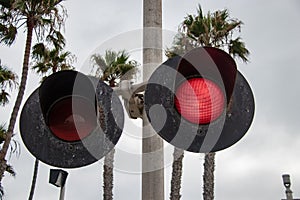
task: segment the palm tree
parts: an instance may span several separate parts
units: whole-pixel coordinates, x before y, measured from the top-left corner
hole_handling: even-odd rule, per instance
[[[115,149],[112,149],[105,157],[104,161],[103,172],[104,185],[103,186],[103,200],[112,200],[113,198],[113,166]]]
[[[91,61],[93,62],[95,70],[92,70],[96,77],[98,77],[102,80],[107,82],[111,87],[116,87],[121,79],[132,79],[136,71],[138,64],[135,60],[129,60],[129,54],[125,50],[117,52],[111,50],[107,50],[104,56],[98,55],[100,54],[95,54],[91,56]],[[103,197],[104,200],[113,200],[113,168],[114,154],[115,150],[114,149],[106,155],[104,160],[103,173],[104,180],[103,187],[104,192]]]
[[[33,59],[32,68],[39,74],[46,76],[52,73],[63,70],[67,70],[74,69],[72,65],[75,61],[75,55],[71,54],[71,52],[67,51],[62,51],[65,46],[65,38],[60,32],[56,32],[55,34],[47,37],[49,45],[54,47],[53,48],[49,47],[43,43],[38,43],[33,46],[32,59]],[[31,188],[28,200],[32,200],[34,195],[35,187],[38,173],[39,165],[39,160],[35,158],[34,170],[32,179]],[[41,78],[44,79],[45,77]]]
[[[5,125],[1,124],[0,125],[0,145],[3,144],[4,140],[5,142],[5,138],[7,134],[7,128],[6,130]],[[15,146],[11,146],[11,152],[14,153],[18,153],[18,145],[16,141],[13,142],[15,142]],[[15,176],[15,173],[12,167],[13,166],[8,165],[6,169],[6,171],[10,173],[13,176]]]
[[[129,55],[125,50],[117,52],[111,50],[107,50],[105,53],[104,57],[98,54],[95,54],[91,56],[91,60],[96,68],[94,74],[102,80],[108,82],[111,87],[116,87],[118,83],[121,79],[129,79],[133,78],[133,77],[136,72],[136,68],[138,65],[136,61],[134,60],[129,60]]]
[[[3,143],[5,140],[7,133],[7,131],[4,125],[2,123],[0,126],[0,145],[3,144]],[[5,170],[7,172],[12,176],[15,177],[16,174],[12,166],[8,164],[7,163]],[[4,191],[2,186],[0,183],[0,199],[2,199],[4,194]]]
[[[38,174],[39,164],[39,160],[37,159],[35,159],[34,170],[32,180],[30,191],[28,200],[32,200],[34,195],[36,183],[37,178]]]
[[[60,30],[64,24],[66,16],[66,11],[62,5],[60,5],[63,0],[38,0],[40,1],[32,0],[0,0],[0,41],[10,46],[14,42],[19,29],[24,26],[27,32],[24,55],[21,80],[17,97],[10,119],[6,137],[0,153],[0,182],[1,182],[7,165],[6,162],[6,156],[16,121],[19,110],[23,97],[27,81],[28,69],[33,35],[34,31],[38,40],[43,40],[47,35],[51,35]]]
[[[37,39],[42,39],[46,32],[48,33],[48,37],[50,41],[52,35],[56,36],[64,22],[66,15],[65,8],[59,6],[61,0],[53,1],[24,1],[16,0],[14,1],[0,0],[1,9],[0,7],[1,14],[0,19],[0,34],[1,42],[10,45],[13,43],[16,37],[18,28],[26,24],[27,34],[22,74],[21,82],[16,102],[14,106],[5,140],[0,153],[1,166],[0,169],[0,183],[8,166],[5,159],[12,135],[16,119],[23,96],[25,89],[28,71],[29,58],[30,54],[31,44],[34,30],[36,33]],[[60,9],[62,10],[62,14],[59,13]]]
[[[1,64],[1,59],[0,62],[0,90],[1,88],[0,97],[0,105],[4,106],[9,102],[9,98],[8,97],[10,96],[8,92],[7,93],[7,88],[12,89],[16,86],[17,86],[17,81],[16,83],[17,77],[17,75],[5,66]],[[0,145],[2,145],[5,140],[7,133],[7,131],[4,125],[0,125]],[[7,164],[5,170],[7,172],[13,176],[16,174],[12,167],[12,166]],[[3,188],[0,183],[0,198],[1,200],[4,194]],[[16,151],[14,150],[12,149],[12,151]]]
[[[167,49],[166,54],[168,57],[172,57],[176,55],[181,55],[195,47],[208,46],[219,48],[227,52],[235,58],[240,58],[244,62],[248,62],[248,58],[250,53],[242,40],[239,36],[235,37],[237,32],[239,33],[241,30],[242,21],[230,18],[229,13],[227,9],[216,11],[212,13],[208,12],[205,16],[203,13],[200,4],[195,15],[187,15],[179,28],[179,33],[175,39],[173,47]],[[203,182],[203,200],[214,200],[214,181],[215,159],[215,153],[207,153],[205,156]],[[175,165],[172,170],[179,169]],[[171,187],[180,188],[180,186],[171,186]],[[177,162],[178,165],[182,165],[182,163]],[[177,181],[173,183],[180,184]],[[174,173],[180,175],[180,173]]]
[[[183,150],[175,147],[174,149],[173,158],[173,162],[172,166],[173,170],[172,169],[171,187],[170,200],[179,200],[181,197],[180,191],[181,187],[182,167],[183,167],[182,161],[183,163],[184,152]]]
[[[0,105],[4,106],[5,105],[9,102],[9,96],[10,96],[8,92],[7,93],[7,88],[12,89],[17,85],[17,75],[13,72],[10,70],[5,66],[1,64],[1,59],[0,62],[0,99]]]
[[[39,43],[35,45],[34,44],[32,55],[34,64],[33,64],[32,68],[39,74],[44,75],[48,75],[52,73],[54,73],[58,71],[64,70],[75,69],[72,65],[75,61],[76,60],[75,56],[70,53],[72,52],[66,51],[62,51],[62,49],[54,47],[53,49],[49,48],[43,43]]]

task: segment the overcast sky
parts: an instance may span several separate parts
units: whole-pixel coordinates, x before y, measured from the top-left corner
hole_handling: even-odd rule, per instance
[[[254,1],[225,0],[221,1],[177,0],[163,0],[163,28],[167,30],[165,41],[170,40],[171,33],[176,31],[179,24],[188,13],[195,13],[199,2],[202,6],[204,12],[227,8],[231,16],[242,20],[244,24],[241,35],[251,53],[250,63],[244,64],[238,61],[238,68],[242,72],[249,82],[255,95],[256,109],[254,121],[246,136],[234,146],[217,153],[216,159],[215,196],[217,200],[278,200],[285,197],[281,176],[284,172],[291,174],[294,197],[300,198],[300,136],[299,132],[300,90],[300,58],[299,54],[300,42],[300,0],[281,1],[277,0]],[[66,24],[67,49],[77,56],[76,69],[84,72],[88,71],[88,60],[91,53],[96,51],[101,52],[108,48],[115,50],[127,49],[140,61],[141,46],[137,36],[142,26],[142,0],[117,1],[91,0],[82,1],[76,0],[64,2],[69,14]],[[141,199],[141,175],[136,173],[136,168],[126,165],[132,161],[118,156],[118,152],[128,152],[134,154],[139,154],[141,147],[139,121],[133,122],[126,120],[126,125],[124,133],[116,147],[116,167],[114,183],[114,196],[116,200],[130,200]],[[66,199],[78,200],[87,199],[102,199],[102,160],[92,165],[78,169],[68,170],[69,174],[67,184]],[[14,167],[17,173],[15,179],[6,174],[3,183],[6,199],[28,199],[34,162],[34,158],[27,150],[19,137],[19,129],[18,124],[15,128],[15,139],[20,143],[21,153],[19,157],[13,155],[9,161]],[[195,200],[202,199],[203,154],[185,153],[183,172],[182,200]],[[0,56],[2,63],[8,66],[20,75],[25,38],[21,30],[18,39],[11,48],[0,45]],[[58,199],[59,190],[48,183],[50,165],[41,164],[36,188],[35,199],[44,200]],[[26,99],[39,84],[39,78],[31,70],[25,97]],[[0,109],[0,123],[7,123],[15,98],[14,93],[10,105]],[[165,200],[169,197],[171,168],[167,166],[165,170]],[[170,164],[172,148],[166,144],[166,165]],[[115,42],[122,37],[127,38],[120,42]]]

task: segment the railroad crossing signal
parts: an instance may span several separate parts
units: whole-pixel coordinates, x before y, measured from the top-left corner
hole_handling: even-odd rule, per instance
[[[149,120],[155,131],[166,141],[179,148],[193,152],[215,152],[226,148],[234,144],[244,136],[249,128],[252,122],[254,114],[254,98],[250,87],[246,80],[237,69],[236,64],[232,57],[225,52],[219,49],[211,47],[195,48],[182,56],[177,56],[168,60],[159,66],[149,79],[145,92],[145,110]]]
[[[115,145],[118,141],[122,132],[124,121],[124,116],[122,106],[118,97],[114,94],[112,89],[103,82],[95,78],[86,76],[80,72],[72,71],[61,71],[50,76],[43,81],[40,87],[33,92],[28,99],[25,104],[22,111],[20,121],[20,130],[23,141],[28,150],[38,159],[52,166],[64,168],[72,168],[84,166],[95,162],[107,154]]]
[[[254,98],[250,87],[246,80],[238,70],[235,62],[231,56],[222,50],[211,47],[204,47],[191,50],[183,56],[179,56],[169,59],[158,67],[151,76],[146,85],[144,95],[139,102],[138,109],[144,104],[144,109],[149,120],[155,131],[165,140],[176,147],[193,152],[215,152],[226,148],[234,144],[244,136],[252,123],[254,112]],[[22,111],[20,121],[21,136],[28,150],[38,159],[50,165],[65,168],[72,168],[84,166],[97,161],[107,154],[117,143],[122,133],[124,122],[123,107],[118,97],[109,86],[93,77],[86,76],[80,72],[72,71],[61,71],[50,76],[43,81],[40,87],[33,92],[26,102]],[[128,99],[128,92],[123,92]],[[134,114],[134,118],[139,116]]]

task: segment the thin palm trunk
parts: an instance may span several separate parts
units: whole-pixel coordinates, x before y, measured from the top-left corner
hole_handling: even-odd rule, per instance
[[[129,54],[124,51],[114,52],[116,51],[107,50],[104,57],[95,53],[91,58],[92,61],[98,69],[96,69],[96,76],[101,76],[101,81],[107,81],[110,87],[112,88],[116,87],[117,81],[121,79],[122,76],[127,75],[129,71],[137,67],[137,62],[133,60],[129,61]],[[103,200],[113,200],[113,168],[114,156],[115,150],[113,149],[110,153],[105,156],[103,169]],[[101,110],[101,107],[98,108]]]
[[[27,78],[28,74],[28,70],[30,54],[32,40],[33,28],[33,24],[30,19],[27,23],[27,35],[25,49],[23,65],[21,81],[16,101],[11,115],[8,128],[6,137],[4,143],[0,152],[0,163],[1,161],[0,170],[0,184],[7,166],[6,162],[7,162],[5,158],[10,144],[17,117],[24,94],[26,86]]]
[[[170,200],[180,200],[181,196],[180,192],[181,186],[181,182],[183,163],[184,151],[175,147],[174,149],[173,158],[173,162],[172,166],[173,170],[172,169],[171,187]]]
[[[103,200],[112,200],[113,198],[113,165],[114,159],[115,149],[112,149],[105,157],[104,161],[103,174]],[[112,79],[109,83],[110,87],[112,87],[112,88],[116,86],[115,83],[115,79]]]
[[[113,198],[113,166],[115,149],[112,149],[105,157],[104,162],[103,179],[103,191],[104,189],[103,196],[103,200],[112,200]]]
[[[203,181],[203,200],[213,200],[214,198],[214,179],[215,161],[215,153],[207,153],[205,156],[204,168]]]
[[[37,159],[35,159],[35,162],[33,175],[31,187],[30,194],[28,200],[32,200],[34,195],[36,183],[38,173],[39,165],[39,160]]]

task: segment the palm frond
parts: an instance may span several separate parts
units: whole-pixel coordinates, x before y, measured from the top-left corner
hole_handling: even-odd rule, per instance
[[[8,172],[11,176],[15,177],[16,175],[16,173],[11,165],[7,165],[6,168],[6,172]]]
[[[37,73],[44,74],[48,72],[50,68],[45,64],[43,63],[45,62],[39,62],[32,66],[32,69],[36,70]]]
[[[172,58],[178,55],[182,56],[183,55],[188,51],[193,49],[194,48],[194,44],[192,42],[191,38],[184,35],[185,34],[179,33],[175,36],[175,37],[173,41],[173,45],[171,48],[167,48],[165,51],[165,55],[169,58]]]
[[[243,24],[241,20],[230,18],[228,9],[218,10],[214,12],[208,12],[205,16],[200,5],[198,5],[197,12],[195,15],[189,14],[185,17],[183,21],[179,26],[179,32],[180,38],[176,37],[174,39],[172,47],[166,49],[165,53],[169,58],[178,55],[182,54],[194,48],[202,46],[210,46],[222,49],[226,51],[231,54],[235,58],[240,58],[243,62],[248,62],[249,50],[245,46],[240,37],[233,39],[236,34],[234,33],[239,33]]]
[[[250,53],[248,49],[245,47],[245,43],[241,41],[241,39],[239,36],[238,38],[231,40],[230,39],[229,49],[229,53],[234,57],[236,57],[242,59],[243,62],[247,63],[249,61],[248,58]]]
[[[91,56],[91,60],[93,63],[93,68],[91,72],[102,80],[108,82],[111,87],[115,87],[121,79],[132,79],[134,75],[136,72],[135,68],[139,65],[138,64],[137,62],[133,60],[129,60],[130,56],[129,53],[124,50],[118,52],[110,50],[106,50],[104,56],[98,55],[100,54],[95,54]]]
[[[53,46],[57,49],[63,49],[65,47],[66,43],[65,39],[61,32],[56,30],[52,30],[54,31],[51,31],[49,35],[46,37],[46,41],[47,41],[52,44],[53,44]]]
[[[110,50],[106,50],[104,57],[105,62],[107,66],[109,66],[113,64],[118,56],[118,53],[114,51]]]
[[[13,1],[11,0],[0,0],[0,5],[3,6],[3,7],[8,9],[12,7],[12,5]]]
[[[5,106],[7,103],[8,105],[10,95],[8,94],[10,93],[8,93],[4,90],[3,89],[0,93],[0,105]],[[0,142],[1,144],[1,140],[0,138]]]
[[[4,190],[1,183],[0,184],[0,200],[2,200],[4,196]]]
[[[6,88],[12,89],[18,85],[17,82],[17,76],[14,72],[10,70],[5,66],[1,64],[1,59],[0,61],[0,89],[5,90],[6,90]]]
[[[38,60],[39,59],[43,59],[41,58],[45,57],[45,55],[47,52],[47,50],[44,44],[45,43],[38,43],[34,45],[32,49],[33,50],[32,52],[32,56],[33,58]]]
[[[102,56],[98,54],[95,54],[91,56],[91,61],[93,64],[93,68],[92,70],[96,69],[94,74],[98,77],[102,76],[103,73],[108,67],[106,63],[106,62]]]
[[[0,143],[1,145],[4,141],[6,136],[7,129],[6,131],[5,124],[0,124]]]
[[[200,4],[198,4],[197,13],[197,15],[199,18],[203,18],[203,13],[202,8]]]
[[[43,43],[39,43],[35,45],[34,45],[33,49],[32,58],[33,58],[32,67],[36,72],[44,75],[47,74],[62,70],[73,69],[75,68],[71,65],[76,61],[76,59],[75,55],[71,54],[71,52],[65,51],[67,52],[61,51],[63,50],[59,48],[55,48],[51,49],[48,47]]]
[[[2,89],[8,87],[12,88],[12,86],[17,84],[16,82],[17,76],[12,72],[8,70],[6,72],[5,69],[0,69],[0,86]]]
[[[11,157],[14,153],[18,158],[20,155],[21,151],[20,147],[20,143],[17,141],[13,139],[10,143],[10,157],[8,158],[12,158]]]
[[[0,27],[0,42],[5,44],[9,46],[12,45],[16,38],[17,34],[17,28],[15,26],[11,25],[10,24],[7,28],[5,25],[1,24]]]

